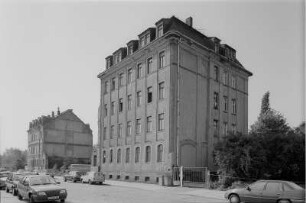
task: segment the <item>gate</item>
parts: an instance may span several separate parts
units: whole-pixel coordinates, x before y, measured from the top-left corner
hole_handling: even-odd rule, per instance
[[[203,187],[207,187],[209,178],[208,177],[208,172],[207,167],[186,167],[180,166],[182,167],[173,167],[173,184],[176,185],[184,186]]]

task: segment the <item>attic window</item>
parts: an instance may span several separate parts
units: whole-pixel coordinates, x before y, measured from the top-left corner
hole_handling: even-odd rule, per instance
[[[163,34],[163,25],[161,24],[162,25],[158,25],[157,28],[157,36],[158,38],[162,36]]]
[[[134,46],[130,45],[128,47],[128,55],[131,55],[133,52],[133,47]]]

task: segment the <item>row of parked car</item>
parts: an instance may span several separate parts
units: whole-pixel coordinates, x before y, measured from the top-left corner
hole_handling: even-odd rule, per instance
[[[58,200],[63,203],[67,197],[67,190],[59,185],[61,182],[56,181],[53,177],[47,174],[41,174],[29,172],[15,172],[13,173],[9,173],[5,176],[1,178],[1,182],[5,182],[1,184],[2,188],[4,187],[7,193],[11,192],[14,196],[18,196],[18,199],[22,200],[23,199],[28,199],[30,203],[37,202],[42,202]]]
[[[79,181],[83,183],[87,183],[92,184],[96,183],[97,184],[103,184],[103,183],[105,180],[105,175],[101,172],[96,172],[92,171],[88,172],[72,171],[71,170],[68,174],[64,175],[64,182],[69,181],[75,182]]]

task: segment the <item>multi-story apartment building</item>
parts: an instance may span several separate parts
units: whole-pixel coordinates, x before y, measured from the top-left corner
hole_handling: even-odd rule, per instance
[[[56,167],[59,168],[66,162],[83,163],[89,164],[91,158],[93,138],[92,137],[92,131],[89,125],[85,123],[75,115],[71,109],[69,109],[61,113],[58,108],[57,115],[52,112],[52,115],[42,116],[30,122],[28,133],[28,169],[33,170],[43,170]]]
[[[235,49],[225,44],[221,44],[219,39],[215,37],[207,37],[192,27],[192,18],[187,18],[185,23],[175,17],[160,19],[156,24],[138,35],[139,39],[128,42],[127,46],[119,49],[106,58],[106,69],[97,76],[101,81],[101,94],[99,112],[99,142],[100,152],[99,165],[109,178],[155,182],[162,176],[171,176],[173,166],[196,166],[207,167],[211,170],[216,170],[213,161],[213,152],[214,144],[231,131],[247,133],[248,127],[248,77],[253,74],[245,69],[237,59]]]

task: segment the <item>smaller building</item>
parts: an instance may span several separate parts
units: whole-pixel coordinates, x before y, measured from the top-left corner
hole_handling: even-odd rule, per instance
[[[90,128],[89,124],[85,124],[80,118],[73,113],[72,109],[69,109],[61,113],[58,108],[57,115],[55,115],[53,111],[52,114],[47,116],[42,116],[29,123],[28,138],[28,170],[35,170],[58,169],[64,165],[68,165],[72,163],[90,164],[91,160],[91,157],[93,141],[92,131]]]

